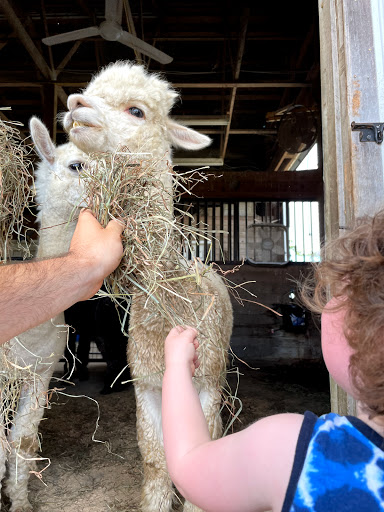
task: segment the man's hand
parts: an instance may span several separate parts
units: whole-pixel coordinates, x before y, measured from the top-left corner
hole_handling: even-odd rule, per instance
[[[123,249],[121,237],[124,227],[123,223],[117,220],[111,220],[104,229],[89,209],[83,209],[80,214],[77,226],[72,239],[68,256],[82,264],[86,265],[88,269],[87,272],[90,280],[88,288],[84,290],[84,296],[81,300],[85,300],[92,296],[99,290],[103,283],[103,279],[116,269],[120,262],[123,254]]]

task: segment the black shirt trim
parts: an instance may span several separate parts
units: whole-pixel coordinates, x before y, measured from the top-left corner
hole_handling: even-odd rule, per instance
[[[291,508],[296,491],[299,479],[302,471],[308,448],[309,443],[311,439],[314,426],[318,418],[315,414],[309,411],[305,411],[303,423],[299,434],[295,452],[294,462],[284,501],[283,503],[282,512],[289,512]]]
[[[346,416],[349,422],[359,431],[370,441],[378,447],[379,449],[384,450],[384,438],[368,425],[358,418],[351,416]]]

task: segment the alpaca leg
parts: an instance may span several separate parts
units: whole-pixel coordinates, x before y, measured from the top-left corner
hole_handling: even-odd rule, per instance
[[[211,388],[213,389],[205,389],[200,392],[199,395],[200,400],[205,417],[206,418],[209,430],[212,439],[217,439],[221,437],[222,433],[222,422],[220,414],[221,402],[221,394],[219,389]]]
[[[32,507],[29,502],[28,497],[28,483],[30,470],[35,467],[35,462],[32,460],[39,447],[38,432],[38,427],[41,419],[44,413],[44,406],[46,402],[46,395],[45,393],[47,388],[43,382],[36,382],[34,388],[25,386],[21,391],[18,409],[13,421],[13,424],[8,437],[8,441],[11,448],[11,452],[8,458],[8,471],[5,483],[5,492],[11,502],[10,512],[32,512]],[[46,384],[48,387],[48,380]]]
[[[172,503],[174,495],[173,486],[167,471],[162,439],[161,418],[161,390],[141,390],[136,388],[137,410],[137,422],[138,442],[143,461],[144,476],[141,507],[143,512],[168,512],[172,510]]]
[[[183,508],[183,512],[204,512],[203,510],[194,505],[189,502],[186,501]]]

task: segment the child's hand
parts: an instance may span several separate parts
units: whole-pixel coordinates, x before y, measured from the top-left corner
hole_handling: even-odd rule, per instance
[[[185,327],[179,326],[175,326],[169,333],[165,341],[165,360],[166,368],[170,368],[172,366],[187,366],[193,376],[199,365],[198,357],[196,350],[200,344],[197,339],[198,331],[192,327],[186,326]]]

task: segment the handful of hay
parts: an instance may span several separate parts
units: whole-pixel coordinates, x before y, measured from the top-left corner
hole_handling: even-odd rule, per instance
[[[159,164],[152,159],[151,155],[132,154],[123,150],[112,154],[93,154],[81,175],[85,190],[85,201],[103,226],[112,218],[118,218],[125,224],[123,235],[124,254],[120,265],[106,281],[107,294],[114,300],[125,299],[129,300],[135,292],[144,292],[160,313],[174,325],[185,322],[183,310],[191,312],[189,293],[192,285],[198,284],[207,268],[199,262],[187,262],[186,255],[204,234],[202,229],[189,226],[182,222],[182,215],[190,215],[179,209],[174,217],[174,199],[180,196],[180,189],[188,190],[198,181],[205,179],[198,170],[181,175],[173,172],[172,168],[168,167],[159,171]]]
[[[16,127],[22,123],[8,122],[0,120],[0,262],[4,262],[11,259],[12,254],[10,243],[12,239],[16,239],[18,243],[19,248],[28,255],[29,251],[27,246],[21,244],[22,237],[24,226],[24,213],[26,208],[29,207],[32,199],[33,183],[32,165],[29,155],[32,150],[22,139],[19,131]]]
[[[14,362],[13,354],[9,354],[13,349],[7,345],[2,345],[0,348],[0,448],[7,451],[11,451],[7,437],[7,429],[11,428],[13,419],[18,407],[21,391],[24,386],[31,388],[37,385],[37,380],[42,378],[34,372],[34,368],[30,366],[26,366],[22,360],[19,365]]]

